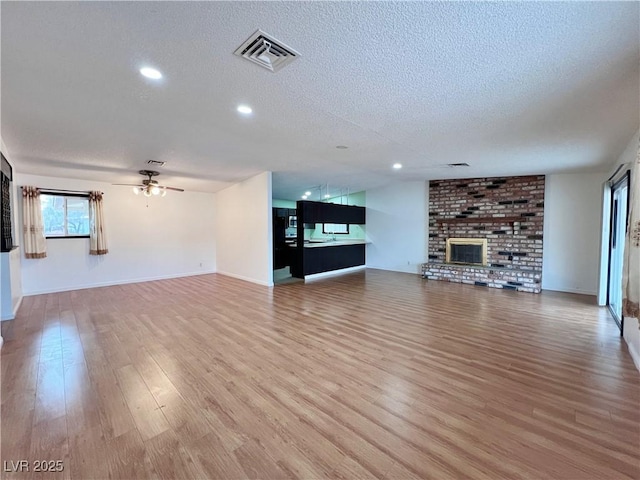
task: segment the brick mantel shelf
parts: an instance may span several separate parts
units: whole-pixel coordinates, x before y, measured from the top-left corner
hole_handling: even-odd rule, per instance
[[[515,223],[520,222],[527,221],[527,217],[523,217],[477,217],[455,218],[445,218],[436,220],[435,223],[449,224],[466,223]]]

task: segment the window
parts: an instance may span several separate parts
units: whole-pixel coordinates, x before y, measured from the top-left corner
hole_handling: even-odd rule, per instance
[[[90,225],[89,218],[89,201],[88,196],[80,195],[63,195],[42,193],[40,197],[43,216],[44,229],[46,238],[77,237],[88,237]]]
[[[323,224],[323,234],[349,234],[349,224]]]

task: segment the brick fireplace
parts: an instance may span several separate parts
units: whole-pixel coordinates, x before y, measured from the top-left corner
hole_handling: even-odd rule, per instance
[[[429,245],[428,263],[424,263],[422,273],[425,278],[538,293],[541,289],[545,176],[505,177],[431,181],[429,185]],[[478,257],[478,248],[473,246],[485,244],[483,253]]]

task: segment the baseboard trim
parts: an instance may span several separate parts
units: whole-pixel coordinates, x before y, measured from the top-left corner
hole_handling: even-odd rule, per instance
[[[204,275],[218,273],[214,270],[210,271],[202,271],[151,277],[145,277],[133,279],[120,280],[107,282],[99,282],[90,284],[86,284],[78,286],[70,286],[53,289],[48,289],[30,292],[23,292],[23,296],[31,296],[43,294],[56,293],[93,288],[139,283],[185,277]]]
[[[640,347],[640,326],[637,319],[630,317],[626,317],[624,320],[624,326],[623,337],[626,343],[630,355],[638,371],[640,371],[640,351],[638,350]]]
[[[312,281],[324,278],[341,275],[357,271],[363,270],[367,268],[364,264],[360,266],[350,267],[342,269],[319,273],[305,276],[304,279],[305,282]]]
[[[270,287],[274,286],[274,285],[273,281],[269,282],[265,282],[244,276],[228,272],[221,271],[217,271],[216,273],[233,278],[241,280],[260,285]]]
[[[640,352],[637,351],[632,343],[627,343],[628,348],[630,355],[632,358],[635,365],[639,372],[640,372]]]
[[[597,296],[597,292],[595,291],[590,291],[577,289],[565,288],[560,289],[558,288],[554,288],[542,287],[542,291],[553,291],[557,292],[577,294],[584,295],[593,296]]]
[[[376,266],[366,265],[367,270],[368,269],[386,271],[400,273],[406,273],[412,275],[421,275],[421,273],[417,269],[413,271],[408,271],[395,268]]]
[[[16,304],[13,309],[12,314],[7,315],[0,317],[0,321],[6,321],[15,319],[16,316],[23,299],[23,296],[21,296]]]

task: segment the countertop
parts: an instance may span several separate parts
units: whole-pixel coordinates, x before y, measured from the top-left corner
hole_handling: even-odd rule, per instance
[[[362,245],[370,243],[363,239],[350,239],[348,240],[341,240],[331,241],[333,240],[325,241],[313,241],[309,243],[304,243],[304,248],[334,247],[344,246],[349,245]],[[288,245],[292,247],[297,248],[297,243],[289,243]]]

